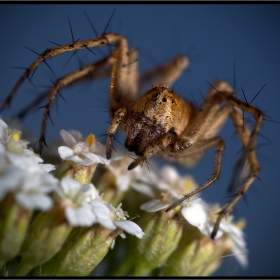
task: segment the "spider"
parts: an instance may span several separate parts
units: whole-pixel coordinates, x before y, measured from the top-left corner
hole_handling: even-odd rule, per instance
[[[130,151],[135,153],[137,157],[127,168],[131,170],[155,154],[162,156],[165,160],[174,161],[187,167],[192,166],[199,161],[203,154],[209,149],[216,148],[213,172],[210,179],[193,191],[185,195],[179,200],[168,207],[165,212],[170,211],[187,199],[203,190],[219,178],[221,170],[221,161],[225,147],[223,139],[216,135],[229,117],[230,117],[243,147],[242,153],[234,168],[230,187],[232,188],[236,177],[241,173],[242,179],[237,189],[236,195],[226,204],[218,214],[211,236],[213,240],[217,233],[221,219],[232,210],[234,206],[251,185],[260,172],[260,167],[255,152],[256,138],[265,114],[251,104],[243,101],[236,97],[232,88],[226,81],[218,80],[212,84],[202,107],[199,109],[189,101],[183,99],[175,92],[169,88],[187,67],[189,63],[187,56],[177,56],[172,60],[161,66],[148,72],[144,77],[144,81],[155,79],[153,87],[137,99],[139,89],[138,64],[138,51],[129,48],[127,40],[124,36],[113,33],[106,33],[89,40],[75,41],[46,50],[29,66],[17,82],[1,107],[0,111],[9,106],[17,90],[26,78],[30,79],[39,65],[49,59],[66,52],[74,52],[84,49],[113,44],[115,47],[114,51],[95,63],[83,67],[66,75],[55,82],[44,110],[41,127],[38,151],[41,155],[44,145],[46,145],[45,134],[47,123],[54,100],[59,93],[59,89],[68,85],[87,78],[94,78],[111,73],[109,110],[113,121],[107,129],[106,158],[111,159],[113,138],[119,126],[126,134],[125,147]],[[255,126],[251,130],[243,116],[244,111],[251,113],[255,119]],[[45,96],[40,96],[32,106]]]

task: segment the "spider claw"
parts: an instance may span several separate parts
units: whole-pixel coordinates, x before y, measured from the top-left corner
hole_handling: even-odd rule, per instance
[[[143,157],[138,157],[137,159],[128,166],[128,170],[131,170],[138,166],[140,164],[141,164],[142,161],[145,160]]]

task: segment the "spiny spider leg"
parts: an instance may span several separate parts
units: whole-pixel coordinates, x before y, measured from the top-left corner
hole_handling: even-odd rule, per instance
[[[184,197],[174,203],[165,210],[165,212],[167,212],[173,209],[180,204],[185,200],[198,193],[206,188],[218,179],[220,174],[221,168],[222,155],[225,147],[224,142],[220,137],[216,137],[211,139],[205,140],[200,143],[198,143],[199,147],[200,148],[193,149],[192,152],[191,150],[189,155],[193,153],[193,150],[195,151],[194,152],[199,154],[203,153],[212,148],[216,146],[217,147],[214,164],[214,169],[211,178],[207,180],[204,184],[200,186],[196,189],[188,194],[183,196]],[[188,154],[188,152],[186,152],[186,157]]]
[[[237,172],[246,161],[248,161],[250,171],[248,176],[243,182],[236,195],[223,209],[218,215],[214,228],[211,234],[211,238],[213,239],[217,233],[221,219],[227,214],[252,184],[259,172],[259,165],[254,150],[256,141],[256,137],[263,119],[264,115],[262,111],[248,103],[240,100],[234,95],[232,89],[224,83],[222,82],[217,82],[220,87],[224,87],[224,89],[218,89],[214,86],[212,86],[216,91],[210,91],[202,108],[201,112],[198,113],[191,126],[187,128],[182,138],[177,141],[177,147],[175,144],[173,149],[176,150],[181,149],[184,157],[188,155],[188,149],[184,151],[182,150],[186,148],[190,148],[190,154],[192,151],[192,145],[197,144],[204,138],[215,133],[212,132],[207,135],[207,125],[209,130],[209,124],[214,123],[216,126],[217,120],[213,123],[213,117],[217,114],[219,107],[223,101],[227,102],[226,106],[230,105],[235,107],[231,112],[231,117],[244,149],[242,154],[235,166],[234,173],[233,173],[236,178]],[[174,203],[166,209],[166,212],[170,211],[181,203],[186,199],[203,190],[219,177],[220,170],[217,165],[221,156],[218,156],[218,149],[217,149],[213,175],[207,182],[192,192],[186,195],[181,199]],[[245,110],[251,113],[256,118],[255,126],[251,132],[246,124],[241,124],[243,117],[241,110]],[[218,128],[220,127],[222,122],[218,123]],[[214,132],[217,132],[217,128],[214,128]],[[210,131],[211,131],[212,126],[210,124]],[[181,162],[184,160],[181,157]]]
[[[45,135],[48,117],[49,117],[52,106],[53,103],[60,89],[76,81],[96,72],[97,71],[107,66],[111,66],[113,62],[112,54],[111,54],[106,57],[95,63],[85,66],[82,68],[72,72],[62,77],[58,80],[57,80],[52,89],[49,95],[49,96],[48,102],[45,108],[41,126],[38,153],[41,154],[44,146],[45,144]]]
[[[124,37],[118,34],[108,33],[92,39],[81,41],[75,42],[73,45],[73,42],[68,44],[63,45],[52,48],[45,51],[29,66],[20,78],[13,88],[0,108],[0,112],[4,110],[8,106],[9,106],[13,98],[17,91],[20,86],[30,74],[34,70],[43,62],[56,56],[64,53],[78,50],[82,50],[87,48],[91,48],[105,45],[115,43],[120,40],[127,41]]]

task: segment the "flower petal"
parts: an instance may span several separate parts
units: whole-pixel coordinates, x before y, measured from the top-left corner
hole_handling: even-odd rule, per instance
[[[15,190],[21,186],[21,183],[25,176],[25,172],[22,170],[16,167],[12,166],[5,166],[2,171],[1,169],[0,186],[0,201],[3,199],[7,192],[11,192]]]
[[[91,164],[98,163],[104,164],[108,165],[110,162],[110,160],[109,160],[104,157],[97,155],[93,153],[87,152],[82,152],[82,154],[91,160],[92,160],[93,163]]]
[[[27,209],[36,209],[44,211],[46,211],[50,210],[53,204],[53,200],[48,196],[44,194],[40,193],[32,194],[21,192],[19,194],[18,192],[15,196],[16,201],[23,207]]]
[[[63,192],[66,196],[70,196],[77,193],[80,189],[81,186],[79,182],[69,177],[65,177],[61,180],[61,184],[60,185]]]
[[[89,202],[90,202],[95,199],[100,199],[98,190],[97,190],[93,184],[89,184],[87,185],[83,185],[81,186],[81,190],[84,194],[84,201]]]
[[[202,208],[193,206],[188,206],[190,207],[184,207],[181,211],[182,214],[187,221],[192,225],[196,227],[200,227],[201,225],[205,224],[207,220],[207,216],[205,211]]]
[[[60,133],[61,136],[68,147],[73,147],[77,142],[73,136],[68,132],[64,130],[61,130]]]
[[[144,235],[144,233],[140,227],[135,223],[131,221],[125,220],[121,221],[115,221],[115,223],[117,226],[130,234],[134,235],[141,239]]]
[[[45,172],[49,172],[55,170],[56,169],[54,165],[50,164],[39,164],[39,165]]]
[[[74,151],[68,147],[64,146],[60,146],[58,149],[58,152],[61,158],[65,160],[70,157],[75,155]]]
[[[86,204],[85,204],[82,206],[77,208],[67,207],[65,211],[66,218],[70,225],[75,226],[90,226],[94,224],[97,220],[95,216],[91,210],[90,206]]]
[[[247,268],[248,266],[248,260],[247,255],[248,253],[245,248],[242,249],[235,246],[232,248],[232,252],[239,263],[243,268]]]
[[[140,208],[142,210],[144,210],[148,212],[156,212],[163,209],[168,208],[166,207],[170,204],[163,204],[159,199],[155,199],[141,205]]]
[[[77,141],[75,142],[79,142],[83,140],[82,134],[78,131],[76,130],[68,130],[68,133]]]
[[[161,169],[160,173],[162,177],[162,179],[166,182],[171,185],[175,183],[180,177],[177,171],[174,167],[167,165],[169,166],[165,166]]]
[[[154,197],[154,194],[152,190],[148,185],[139,183],[131,183],[132,188],[141,193],[142,193],[151,197]]]
[[[124,175],[120,174],[118,175],[116,175],[116,184],[118,188],[121,192],[124,192],[128,190],[130,182],[130,180],[129,176]]]
[[[106,205],[99,200],[96,199],[91,202],[92,211],[96,216],[98,224],[99,223],[103,226],[109,229],[114,230],[116,229],[116,227],[113,222],[110,215],[110,211]]]

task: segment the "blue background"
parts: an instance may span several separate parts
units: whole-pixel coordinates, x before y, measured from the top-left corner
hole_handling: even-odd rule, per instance
[[[61,44],[72,42],[67,16],[70,18],[75,39],[85,40],[95,36],[83,12],[87,12],[100,35],[113,11],[117,8],[107,31],[122,34],[128,38],[130,46],[138,49],[140,56],[139,64],[141,73],[150,68],[166,61],[178,54],[189,55],[190,66],[173,87],[180,95],[191,99],[191,92],[200,105],[209,87],[208,83],[220,78],[233,83],[233,65],[236,60],[237,94],[242,100],[242,86],[249,102],[266,82],[267,84],[253,104],[261,109],[275,121],[280,121],[280,83],[279,79],[280,73],[280,5],[250,4],[198,4],[186,5],[178,4],[150,5],[146,4],[120,5],[48,5],[44,4],[30,5],[0,5],[0,27],[1,43],[0,60],[1,86],[0,95],[1,101],[7,95],[23,71],[9,68],[13,66],[28,67],[38,56],[26,49],[24,44],[39,53],[54,46],[48,40]],[[245,230],[249,251],[249,268],[245,270],[239,269],[234,257],[225,258],[223,266],[215,275],[224,276],[273,276],[280,275],[279,212],[280,193],[279,182],[279,162],[280,124],[264,121],[260,132],[267,138],[258,138],[259,148],[257,152],[261,166],[260,181],[256,181],[245,196],[245,203],[242,199],[238,204],[235,211],[236,218],[243,217],[248,221]],[[74,86],[70,89],[62,89],[61,93],[67,101],[67,105],[58,97],[58,111],[55,105],[51,115],[55,125],[48,124],[47,141],[58,136],[61,129],[77,129],[85,136],[92,132],[96,135],[106,133],[109,117],[106,109],[108,100],[109,78],[103,81]],[[229,120],[221,132],[226,144],[226,150],[223,160],[222,172],[219,180],[203,192],[202,197],[209,202],[226,203],[228,194],[226,191],[233,167],[241,147],[235,134],[231,123]],[[37,70],[32,80],[37,87],[35,89],[27,80],[19,90],[10,108],[3,113],[1,117],[8,117],[13,115],[39,93],[45,91],[39,85],[51,85],[50,81],[56,79],[46,65],[42,64]],[[214,152],[209,150],[196,168],[189,170],[178,168],[181,174],[191,173],[201,185],[212,173]],[[80,66],[76,55],[62,71],[61,70],[71,54],[67,53],[48,61],[58,78]],[[42,111],[31,114],[25,121],[25,126],[34,132],[34,137],[38,140]],[[108,47],[95,50],[96,56],[86,50],[78,52],[78,57],[85,63],[98,60],[108,52]]]

